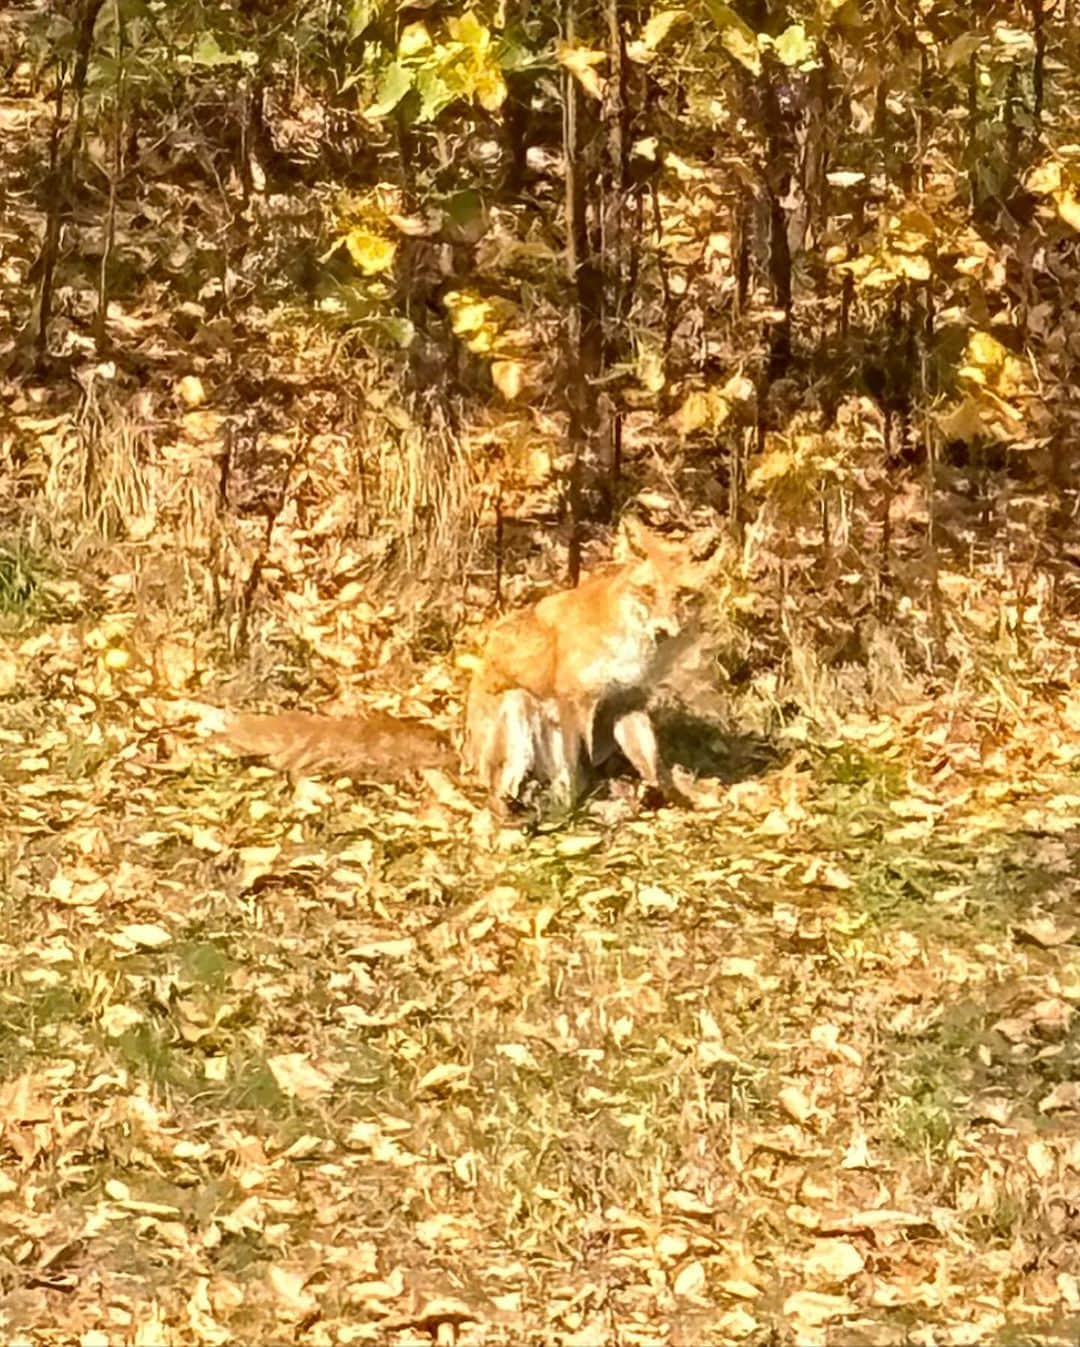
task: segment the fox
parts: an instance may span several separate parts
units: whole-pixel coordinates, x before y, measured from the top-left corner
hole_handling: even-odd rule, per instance
[[[703,572],[684,545],[670,543],[630,519],[623,527],[633,557],[616,569],[588,577],[576,587],[553,593],[496,623],[473,670],[466,706],[464,758],[498,808],[519,798],[529,777],[547,782],[560,799],[572,804],[582,792],[585,766],[601,763],[619,748],[644,782],[675,802],[689,803],[675,786],[661,754],[647,704],[684,631],[689,605],[702,590]]]

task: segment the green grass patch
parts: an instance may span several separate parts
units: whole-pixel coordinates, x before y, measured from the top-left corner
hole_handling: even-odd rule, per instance
[[[41,587],[43,576],[41,563],[26,544],[16,539],[0,540],[0,618],[24,620],[36,615],[40,609],[42,593]]]
[[[83,1037],[91,1025],[90,999],[87,991],[66,980],[47,987],[20,986],[15,982],[0,994],[0,1075],[10,1077],[39,1059],[53,1059],[68,1038],[77,1041]]]

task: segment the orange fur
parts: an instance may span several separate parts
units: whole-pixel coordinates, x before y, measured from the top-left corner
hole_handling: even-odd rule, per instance
[[[227,740],[244,753],[267,757],[276,766],[296,776],[316,771],[333,771],[372,781],[398,781],[426,767],[446,768],[456,764],[456,756],[448,742],[432,727],[419,721],[395,717],[386,713],[372,712],[359,717],[337,718],[297,711],[263,715],[243,713],[231,717],[221,732]]]
[[[664,644],[682,630],[685,595],[700,589],[700,574],[681,547],[668,545],[641,528],[629,535],[639,556],[613,571],[588,578],[576,588],[552,594],[498,623],[491,633],[470,685],[466,726],[466,758],[496,799],[514,798],[530,775],[551,781],[558,792],[571,798],[579,791],[581,761],[598,762],[618,745],[649,784],[673,791],[655,741],[650,719],[633,700],[642,700],[654,689]],[[629,716],[616,715],[603,743],[597,740],[598,709],[615,698],[628,700]]]

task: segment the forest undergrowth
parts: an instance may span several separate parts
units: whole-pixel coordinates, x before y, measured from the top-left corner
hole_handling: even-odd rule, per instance
[[[57,7],[29,0],[0,14],[0,1331],[11,1343],[598,1344],[1069,1344],[1080,1331],[1080,725],[1075,438],[1073,28],[1040,6],[987,5],[983,32],[963,6],[837,6],[618,7],[611,51],[561,44],[546,26],[494,40],[495,6],[392,25],[375,3],[322,30],[309,7]],[[574,811],[495,819],[474,782],[451,770],[391,784],[286,775],[225,750],[205,729],[215,708],[395,712],[460,737],[466,662],[494,615],[609,561],[622,513],[717,546],[698,642],[661,699],[665,742],[695,808],[649,808],[629,775],[613,773]],[[601,272],[610,330],[593,348],[562,266],[575,169],[563,103],[620,159],[585,177],[626,211]],[[805,204],[815,225],[792,251],[787,227]]]

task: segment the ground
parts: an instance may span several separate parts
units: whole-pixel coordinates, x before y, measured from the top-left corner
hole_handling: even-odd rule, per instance
[[[852,714],[830,738],[793,723],[762,751],[743,754],[730,734],[731,769],[696,785],[697,809],[645,811],[610,802],[537,828],[496,827],[467,783],[441,776],[399,789],[287,779],[200,739],[185,701],[156,695],[154,672],[65,615],[42,615],[6,640],[0,790],[5,827],[0,1055],[0,1324],[10,1342],[550,1342],[564,1344],[1074,1342],[1080,1327],[1080,1143],[1078,759],[1080,696],[1052,686],[1026,696],[1007,725],[997,699],[938,695],[872,718]]]

